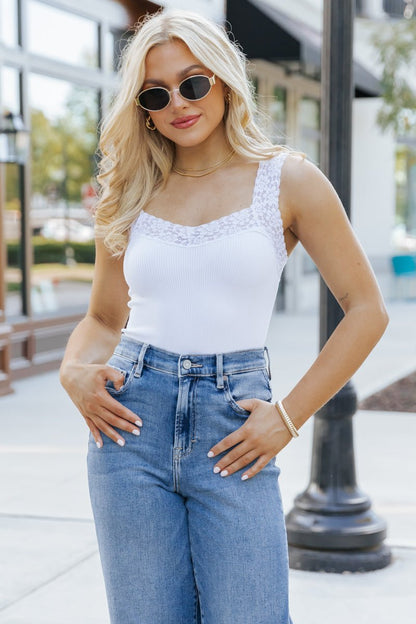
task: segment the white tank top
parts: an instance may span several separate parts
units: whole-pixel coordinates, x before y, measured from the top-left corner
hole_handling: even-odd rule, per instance
[[[250,206],[201,225],[191,226],[176,224],[142,211],[132,226],[124,260],[124,273],[129,289],[130,318],[123,333],[128,337],[180,354],[196,354],[219,353],[264,347],[279,282],[287,257],[279,205],[279,194],[281,170],[287,153],[283,152],[273,158],[259,163]]]

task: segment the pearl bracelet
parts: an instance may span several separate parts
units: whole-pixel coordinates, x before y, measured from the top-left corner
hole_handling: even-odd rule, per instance
[[[299,433],[280,400],[275,402],[275,406],[277,410],[288,430],[293,437],[299,437]]]

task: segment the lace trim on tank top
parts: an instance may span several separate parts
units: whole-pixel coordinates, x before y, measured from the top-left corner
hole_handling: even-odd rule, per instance
[[[132,226],[130,236],[130,243],[136,235],[141,234],[173,244],[184,246],[195,246],[209,242],[237,232],[258,227],[271,238],[279,261],[283,263],[287,260],[287,253],[284,239],[281,215],[279,208],[279,198],[281,171],[287,152],[283,152],[272,159],[260,161],[254,186],[251,205],[245,208],[200,225],[191,226],[174,223],[146,212],[142,210]]]

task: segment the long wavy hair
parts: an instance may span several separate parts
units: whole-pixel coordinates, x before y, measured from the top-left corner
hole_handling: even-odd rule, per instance
[[[224,123],[226,137],[233,150],[244,158],[257,161],[270,158],[286,148],[272,144],[255,123],[254,114],[256,109],[252,84],[248,79],[246,69],[246,58],[238,46],[230,40],[224,28],[196,13],[177,10],[167,10],[146,17],[137,25],[136,30],[123,52],[120,64],[121,86],[107,114],[102,121],[99,149],[101,156],[98,179],[100,190],[95,215],[96,235],[104,240],[106,247],[116,256],[123,254],[127,244],[130,228],[142,208],[153,198],[166,182],[171,171],[175,153],[175,144],[157,131],[149,131],[145,124],[145,111],[137,107],[134,99],[144,81],[146,55],[154,46],[175,40],[183,41],[194,56],[226,85],[230,94],[225,108]]]

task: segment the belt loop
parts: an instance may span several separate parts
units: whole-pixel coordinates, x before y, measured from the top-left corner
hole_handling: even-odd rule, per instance
[[[134,375],[136,378],[141,376],[143,368],[145,354],[149,345],[148,343],[143,343],[140,351],[136,368]]]
[[[216,354],[216,386],[219,390],[220,389],[224,388],[223,369],[223,355],[222,353],[220,354]]]
[[[266,361],[267,367],[267,369],[269,380],[271,380],[271,372],[270,359],[269,352],[267,346],[265,346],[264,349],[265,358],[267,358],[267,363]]]

